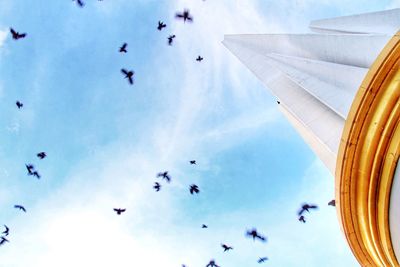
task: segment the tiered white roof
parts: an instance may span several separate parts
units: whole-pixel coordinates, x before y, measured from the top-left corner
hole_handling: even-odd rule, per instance
[[[338,149],[345,121],[356,93],[369,68],[386,44],[400,27],[400,9],[394,9],[385,11],[320,20],[311,22],[309,27],[315,33],[305,34],[248,34],[226,35],[223,43],[242,63],[246,65],[279,100],[281,110],[303,138],[334,175]]]

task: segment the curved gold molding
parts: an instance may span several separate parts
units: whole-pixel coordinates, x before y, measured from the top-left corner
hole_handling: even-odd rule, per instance
[[[346,121],[339,149],[336,170],[336,194],[338,217],[348,242],[355,256],[362,266],[400,266],[393,249],[390,236],[389,217],[390,193],[396,167],[399,157],[400,149],[400,34],[399,31],[387,44],[370,69],[358,91]]]

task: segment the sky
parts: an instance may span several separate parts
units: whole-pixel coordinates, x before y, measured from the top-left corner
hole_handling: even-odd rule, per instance
[[[213,258],[219,266],[257,266],[258,257],[269,257],[264,266],[358,266],[341,232],[335,209],[326,205],[334,196],[334,178],[278,110],[275,97],[221,44],[224,34],[247,33],[290,33],[307,32],[310,20],[382,10],[397,7],[400,1],[290,0],[275,1],[259,0],[86,0],[84,8],[79,8],[73,1],[48,1],[0,0],[0,225],[6,224],[10,229],[9,242],[0,248],[0,267],[129,266],[204,266]],[[296,214],[302,202],[317,203],[321,208],[308,216],[306,224],[298,223]],[[245,237],[245,231],[255,227],[269,239],[266,243],[255,242]],[[175,12],[188,8],[193,16],[193,23],[183,23],[174,19]],[[34,164],[42,176],[40,180],[27,176],[25,166],[28,162]],[[121,67],[135,71],[135,83],[131,87],[120,71]],[[28,34],[25,39],[13,41],[8,31],[10,27]],[[155,176],[160,171],[169,171],[173,181],[168,185]],[[188,189],[191,184],[199,185],[200,194],[191,196]],[[117,50],[125,41],[129,52],[121,55]],[[224,254],[220,243],[230,244],[234,249]],[[24,205],[28,212],[22,213],[13,208],[14,204]],[[152,187],[156,180],[162,184],[161,192],[155,192]],[[156,29],[159,19],[168,25],[161,32]],[[167,46],[167,36],[176,34],[173,46]],[[112,208],[127,208],[123,215],[117,216]],[[49,156],[42,161],[35,157],[41,150]],[[24,103],[20,111],[14,104],[17,99]],[[194,61],[198,54],[205,58],[201,63]],[[210,228],[202,229],[201,224],[207,224]],[[188,164],[195,158],[197,165]]]

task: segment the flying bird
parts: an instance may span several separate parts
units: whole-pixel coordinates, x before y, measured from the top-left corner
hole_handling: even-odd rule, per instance
[[[125,43],[119,48],[119,52],[122,53],[127,53],[127,50],[126,49],[128,44],[126,43]]]
[[[133,71],[128,71],[124,69],[121,69],[121,71],[129,81],[130,84],[132,85],[134,83],[133,79],[133,75],[136,73]]]
[[[21,205],[14,205],[14,208],[18,209],[24,212],[26,212],[26,209]]]
[[[166,24],[161,21],[158,21],[158,25],[157,29],[160,31],[167,26]]]
[[[221,244],[221,246],[224,250],[224,252],[228,251],[233,249],[234,248],[225,244]]]
[[[33,175],[33,171],[34,167],[32,164],[25,164],[26,168],[28,171],[28,175]]]
[[[25,33],[20,34],[20,33],[16,31],[12,28],[10,28],[10,33],[12,34],[12,38],[15,40],[22,39],[20,38],[25,38],[27,34]]]
[[[219,267],[215,262],[215,260],[210,260],[210,262],[205,266],[208,267]]]
[[[301,216],[303,212],[307,211],[308,213],[309,211],[309,209],[317,209],[318,207],[317,205],[309,204],[303,204],[299,212],[298,213],[299,216]]]
[[[247,236],[252,237],[255,242],[255,240],[256,238],[263,242],[266,242],[266,238],[258,233],[256,229],[254,227],[252,230],[248,230],[246,233]]]
[[[37,172],[39,171],[33,171],[32,174],[34,176],[38,179],[42,178],[41,177],[39,173]]]
[[[331,200],[328,204],[330,206],[336,207],[334,206],[336,206],[335,199]]]
[[[126,211],[126,209],[114,208],[113,210],[118,214],[116,215],[121,215],[122,213]]]
[[[191,165],[195,165],[196,164],[196,160],[193,160],[189,161]]]
[[[176,13],[175,17],[179,19],[183,19],[184,23],[187,21],[191,22],[193,21],[193,17],[190,15],[190,11],[187,9],[185,9],[182,13],[178,12]]]
[[[173,42],[173,39],[177,36],[173,35],[170,35],[168,38],[168,45],[170,45],[171,46]]]
[[[4,234],[6,236],[10,235],[9,234],[9,228],[5,225],[4,224],[5,229],[6,230],[1,233]]]
[[[160,191],[161,187],[161,185],[157,182],[154,183],[156,184],[152,187],[156,190],[156,192]]]
[[[301,222],[306,223],[305,217],[303,216],[304,215],[300,216],[298,220]]]
[[[23,103],[19,101],[16,101],[16,104],[19,110],[20,109],[23,107]]]
[[[279,101],[277,101],[278,106],[281,102]]]
[[[162,179],[164,179],[169,183],[171,182],[171,178],[169,174],[168,175],[168,171],[166,171],[164,172],[159,173],[158,172],[157,177],[162,177]]]
[[[5,242],[9,242],[9,240],[4,237],[1,237],[0,244],[0,246],[5,244]]]
[[[47,156],[45,152],[39,152],[41,153],[37,153],[37,156],[39,159],[43,159]]]
[[[81,8],[85,5],[83,1],[81,0],[73,0],[71,1],[75,1],[80,8],[81,6]]]
[[[196,59],[196,61],[201,62],[203,59],[204,58],[199,55]]]
[[[209,227],[208,226],[204,224],[202,224],[202,228],[204,229]]]
[[[260,257],[258,261],[256,262],[261,263],[262,263],[266,261],[267,260],[269,259],[266,257]]]
[[[190,190],[189,188],[190,194],[196,193],[197,195],[200,191],[197,185],[193,184],[191,185],[190,186]]]

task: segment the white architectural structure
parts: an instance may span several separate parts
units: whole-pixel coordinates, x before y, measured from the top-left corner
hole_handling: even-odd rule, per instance
[[[388,124],[383,119],[376,121],[376,116],[367,123],[360,123],[359,114],[371,116],[375,111],[371,111],[367,105],[362,103],[366,98],[361,94],[370,94],[373,90],[374,95],[383,92],[387,86],[378,92],[374,91],[377,85],[371,85],[379,75],[383,76],[381,68],[391,74],[390,69],[397,69],[397,57],[392,53],[396,48],[397,32],[400,28],[400,9],[314,21],[308,26],[313,33],[301,34],[248,34],[226,35],[223,43],[242,63],[248,67],[279,100],[281,110],[303,138],[334,175],[336,174],[338,212],[340,221],[353,252],[363,266],[399,266],[394,254],[400,259],[400,232],[399,227],[400,205],[390,205],[390,240],[379,241],[375,239],[384,239],[384,235],[379,231],[386,231],[379,214],[388,213],[388,205],[382,211],[369,210],[371,204],[378,205],[387,193],[371,200],[369,192],[375,192],[384,185],[372,183],[383,180],[381,170],[376,180],[371,173],[368,179],[369,189],[361,188],[366,191],[366,199],[360,200],[363,195],[357,191],[362,185],[351,187],[344,176],[349,176],[344,164],[358,164],[362,161],[356,152],[352,162],[347,162],[352,145],[359,149],[364,148],[358,140],[351,137],[357,127],[364,127],[362,136],[370,134],[371,125]],[[395,176],[392,172],[393,188],[388,192],[391,199],[397,203],[400,198],[400,181],[393,177],[399,177],[400,169]],[[387,105],[392,113],[399,99],[391,95],[391,105]],[[380,134],[390,139],[396,126],[388,132],[381,131]],[[386,156],[377,151],[375,156],[386,162]],[[395,150],[392,161],[397,162],[399,149]],[[399,93],[400,87],[395,83],[394,93]],[[364,221],[372,230],[362,229]],[[345,214],[350,205],[354,214]],[[389,61],[395,65],[388,67]],[[382,142],[374,139],[374,144]],[[353,220],[360,220],[359,225]],[[364,237],[363,230],[368,232]],[[357,219],[349,218],[357,215]],[[391,83],[397,82],[392,78]],[[363,179],[358,178],[357,183]]]

